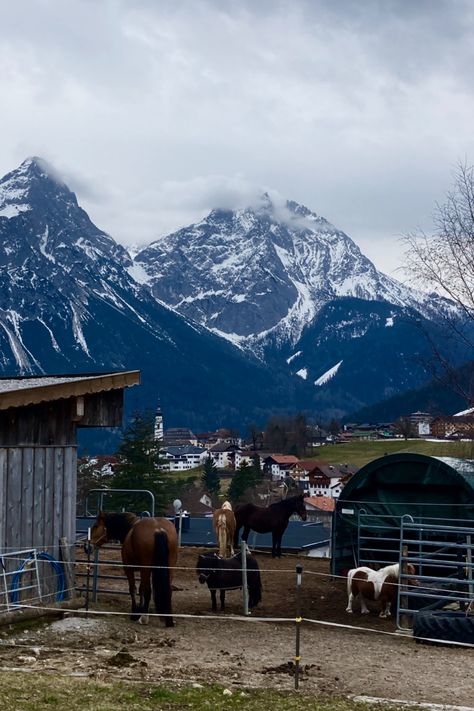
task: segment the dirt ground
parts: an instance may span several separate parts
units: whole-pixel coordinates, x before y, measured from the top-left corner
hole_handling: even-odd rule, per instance
[[[247,620],[228,619],[242,613],[241,591],[227,592],[225,615],[211,613],[210,595],[206,585],[199,584],[194,570],[199,549],[182,548],[174,581],[173,612],[190,617],[175,617],[175,627],[167,629],[157,617],[151,617],[149,626],[132,623],[126,615],[99,615],[94,612],[129,612],[129,597],[102,593],[88,615],[70,615],[44,624],[0,629],[0,669],[31,669],[37,672],[71,674],[104,680],[115,678],[146,681],[201,684],[215,682],[234,688],[251,687],[294,689],[295,622],[277,622],[273,618],[295,618],[296,563],[304,565],[301,606],[303,617],[322,622],[358,626],[355,630],[304,621],[301,630],[301,667],[300,688],[307,692],[379,697],[412,701],[471,706],[474,699],[473,650],[416,644],[410,636],[396,633],[395,620],[381,620],[376,609],[368,616],[346,614],[345,581],[330,578],[328,560],[287,555],[276,561],[266,554],[256,554],[261,570],[263,590],[263,601]]]

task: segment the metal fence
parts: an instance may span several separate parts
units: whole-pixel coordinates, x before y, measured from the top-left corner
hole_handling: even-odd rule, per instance
[[[409,576],[404,572],[398,594],[398,603],[397,624],[400,629],[411,629],[414,615],[421,609],[434,609],[448,605],[453,609],[467,610],[474,599],[474,566],[473,562],[474,528],[471,521],[460,521],[455,525],[447,525],[440,520],[427,522],[415,521],[408,515],[401,519],[400,538],[400,556],[401,570],[405,571],[407,563],[411,563],[417,572],[415,577],[418,585],[407,585]]]

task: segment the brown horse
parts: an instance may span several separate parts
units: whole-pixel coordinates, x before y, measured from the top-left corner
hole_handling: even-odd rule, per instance
[[[110,540],[118,540],[122,545],[121,553],[125,574],[128,580],[132,606],[131,619],[144,624],[148,624],[148,612],[152,589],[156,612],[161,615],[167,627],[173,626],[171,603],[173,569],[177,564],[178,542],[175,526],[165,518],[140,518],[132,513],[110,513],[100,512],[91,532],[91,542],[99,547]],[[136,599],[135,576],[136,569],[140,572],[139,604]]]
[[[236,530],[234,541],[234,545],[237,549],[240,528],[243,526],[242,540],[247,542],[250,529],[259,533],[272,533],[272,557],[281,557],[281,543],[283,535],[287,527],[290,516],[295,513],[303,520],[308,519],[303,494],[282,500],[267,507],[261,507],[250,503],[239,506],[235,508]]]
[[[236,524],[235,516],[232,509],[230,502],[225,501],[220,509],[216,509],[213,514],[213,524],[219,548],[219,555],[224,558],[227,556],[228,548],[230,551],[230,555],[233,556],[234,554],[233,542],[235,534]]]

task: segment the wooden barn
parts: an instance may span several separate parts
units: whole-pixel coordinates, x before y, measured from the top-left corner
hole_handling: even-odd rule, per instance
[[[140,371],[97,374],[8,378],[0,379],[0,555],[5,556],[16,550],[37,549],[59,559],[59,540],[65,538],[70,544],[75,542],[77,448],[77,429],[81,427],[117,427],[122,425],[124,389],[140,383]]]

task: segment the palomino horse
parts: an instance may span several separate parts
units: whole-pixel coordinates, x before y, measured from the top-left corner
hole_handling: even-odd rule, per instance
[[[148,612],[152,589],[156,611],[164,620],[167,627],[174,626],[171,614],[172,574],[177,562],[178,544],[175,526],[165,518],[140,518],[132,513],[110,513],[100,512],[91,532],[91,542],[99,547],[110,540],[119,540],[122,545],[121,553],[125,574],[128,580],[132,606],[131,619],[144,624],[148,623]],[[139,604],[136,599],[135,576],[136,569],[140,572]]]
[[[230,555],[234,555],[233,541],[235,536],[236,522],[234,514],[230,502],[225,501],[220,509],[215,510],[213,514],[213,524],[219,548],[219,555],[226,558],[228,549],[230,549]]]
[[[208,553],[198,555],[196,570],[200,584],[207,583],[211,595],[212,611],[217,612],[216,590],[220,590],[220,610],[225,612],[225,591],[242,589],[242,557],[240,553],[230,558],[225,559],[214,553]],[[262,588],[259,567],[256,559],[248,553],[246,557],[247,575],[247,584],[249,595],[249,609],[255,607],[261,600],[261,592]]]
[[[400,575],[400,565],[398,564],[389,565],[377,571],[365,566],[349,570],[347,580],[348,605],[345,612],[353,613],[353,600],[359,595],[361,614],[370,614],[366,604],[366,600],[380,601],[382,607],[379,617],[384,618],[391,616],[391,607],[396,601]],[[415,569],[412,564],[406,563],[406,572],[410,575],[415,575]],[[416,582],[409,580],[408,584],[416,584]]]
[[[287,527],[290,516],[295,513],[305,521],[307,517],[303,494],[282,500],[267,507],[261,507],[250,503],[239,506],[235,509],[236,529],[233,546],[238,547],[239,529],[243,526],[242,540],[247,542],[250,529],[259,533],[272,533],[272,557],[281,557],[281,543],[283,535]]]

